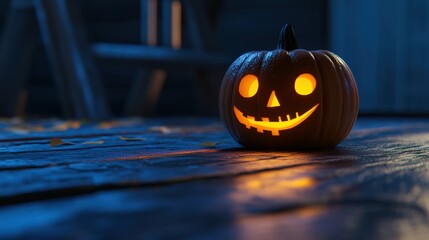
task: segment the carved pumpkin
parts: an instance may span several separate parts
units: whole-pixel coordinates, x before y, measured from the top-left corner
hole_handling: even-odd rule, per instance
[[[355,81],[351,71],[344,61],[333,53],[325,50],[309,51],[297,48],[293,28],[287,24],[281,31],[279,43],[277,49],[272,51],[263,51],[246,53],[240,57],[230,66],[225,75],[221,86],[219,103],[221,120],[237,142],[247,147],[265,149],[311,149],[331,147],[341,142],[349,133],[356,119],[358,111],[358,93]]]

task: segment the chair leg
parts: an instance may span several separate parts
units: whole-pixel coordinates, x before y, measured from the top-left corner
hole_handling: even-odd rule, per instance
[[[37,17],[42,37],[51,66],[61,99],[62,106],[67,117],[86,118],[95,119],[108,117],[110,115],[101,80],[96,70],[91,58],[87,42],[83,34],[81,21],[78,7],[74,5],[77,2],[73,0],[34,0]]]
[[[0,115],[5,116],[15,116],[17,113],[18,97],[29,75],[37,34],[37,26],[34,19],[36,19],[34,9],[27,7],[22,8],[16,5],[20,1],[14,0],[11,5],[5,25],[0,50]]]
[[[159,99],[164,82],[166,78],[166,71],[158,69],[153,70],[141,70],[132,85],[131,92],[130,96],[126,104],[125,113],[126,115],[143,116],[148,116],[153,115],[155,109]]]

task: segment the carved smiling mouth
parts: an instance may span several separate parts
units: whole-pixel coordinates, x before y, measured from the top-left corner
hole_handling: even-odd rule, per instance
[[[279,131],[293,128],[297,126],[303,122],[315,111],[319,104],[316,104],[315,106],[300,116],[296,112],[296,118],[290,119],[290,115],[286,115],[288,120],[282,121],[281,116],[277,116],[279,121],[270,121],[269,118],[262,118],[262,121],[255,120],[255,117],[249,116],[245,117],[243,113],[234,106],[234,112],[236,117],[240,123],[244,125],[249,129],[252,127],[256,128],[258,132],[263,133],[263,131],[271,131],[273,136],[279,136]]]

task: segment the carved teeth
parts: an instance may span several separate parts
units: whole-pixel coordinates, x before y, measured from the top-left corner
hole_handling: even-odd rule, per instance
[[[245,116],[247,119],[255,121],[255,117],[253,116],[248,115],[247,117],[242,113],[240,112],[244,118]],[[269,118],[263,117],[261,119],[262,122],[275,122],[275,120],[271,121],[270,120]],[[291,119],[290,115],[286,115],[287,121],[290,121]],[[278,116],[278,122],[282,122],[283,121],[281,117],[282,116]],[[273,135],[278,134],[278,131],[274,130],[273,131]],[[249,125],[246,125],[246,128],[250,129],[253,126]],[[299,113],[297,112],[296,111],[296,115],[297,119],[299,117]],[[258,129],[257,128],[258,132],[263,132],[263,129]]]
[[[317,104],[307,111],[302,113],[304,114],[301,117],[298,112],[295,112],[296,118],[291,119],[290,115],[279,116],[271,118],[272,122],[271,123],[270,118],[265,117],[263,118],[257,117],[258,120],[252,116],[245,117],[243,113],[234,106],[234,113],[238,121],[249,129],[253,128],[257,130],[257,132],[262,133],[267,132],[271,132],[272,136],[279,136],[281,131],[291,129],[295,127],[305,121],[317,108],[320,104]],[[286,116],[287,120],[281,120],[286,118]]]
[[[262,117],[261,120],[263,122],[275,122],[275,119],[274,121],[270,121],[270,119],[265,117]],[[250,116],[245,117],[248,118],[250,120],[255,120],[255,117],[248,115]],[[290,115],[286,115],[287,121],[290,121],[291,119]],[[281,117],[282,116],[278,116],[278,122],[282,122],[283,121]],[[299,113],[297,112],[296,111],[296,115],[297,119],[299,117]],[[249,128],[251,127],[246,125],[247,128]],[[244,114],[243,115],[244,117]]]

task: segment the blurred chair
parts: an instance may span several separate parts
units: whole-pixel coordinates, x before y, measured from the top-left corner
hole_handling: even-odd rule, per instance
[[[133,65],[140,69],[131,87],[130,94],[125,107],[125,115],[151,115],[156,107],[164,81],[168,72],[184,69],[189,69],[194,71],[196,78],[197,96],[202,106],[198,113],[209,113],[212,109],[217,108],[217,94],[218,88],[213,80],[211,82],[211,69],[228,66],[229,60],[225,55],[213,53],[216,40],[216,34],[213,27],[210,23],[210,14],[217,16],[217,12],[213,14],[213,9],[209,9],[203,0],[140,0],[141,11],[140,24],[141,44],[95,43],[92,48],[94,55],[99,59],[116,64],[122,64]],[[182,37],[183,33],[188,33],[191,45],[190,49],[182,49]],[[182,23],[187,23],[184,27]],[[220,2],[215,0],[218,5]]]
[[[130,115],[150,115],[156,106],[167,72],[184,69],[193,69],[198,79],[196,83],[200,101],[207,107],[200,110],[213,109],[217,102],[217,88],[209,82],[211,68],[225,67],[230,60],[223,55],[208,52],[216,38],[208,19],[209,13],[202,0],[141,0],[141,44],[88,43],[83,27],[80,9],[75,0],[12,0],[0,48],[0,115],[13,116],[19,108],[19,95],[29,74],[35,42],[38,38],[37,25],[49,60],[61,100],[61,104],[66,117],[88,118],[95,119],[110,116],[102,82],[93,62],[94,57],[103,62],[133,66],[141,70],[131,87],[130,96],[125,107],[125,114]],[[192,49],[182,49],[182,16],[184,17]]]
[[[76,1],[70,0],[12,0],[5,25],[0,50],[0,115],[13,116],[21,110],[19,100],[20,92],[23,88],[28,77],[36,41],[40,33],[52,70],[53,75],[59,94],[63,111],[66,117],[85,118],[95,119],[109,117],[110,113],[107,104],[102,83],[92,61],[82,28],[78,9],[75,5]]]

